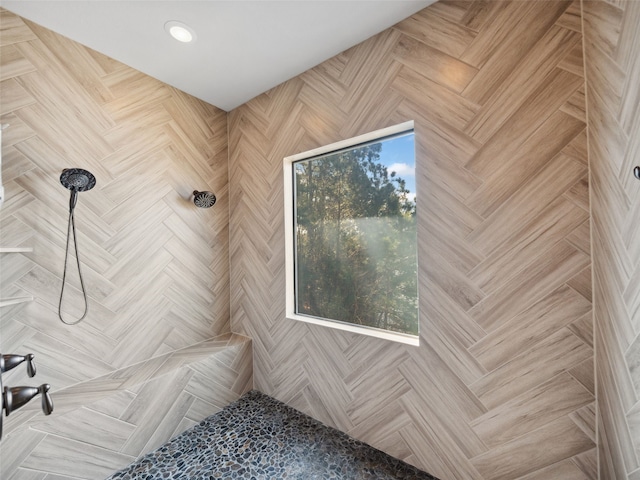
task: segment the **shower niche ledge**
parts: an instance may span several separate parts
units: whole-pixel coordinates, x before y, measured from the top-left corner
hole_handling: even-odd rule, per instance
[[[17,304],[29,302],[33,300],[33,296],[28,296],[24,297],[18,297],[6,298],[0,299],[0,307],[4,307]]]
[[[0,247],[0,253],[18,253],[33,252],[33,248],[31,247]]]
[[[3,307],[33,301],[33,296],[25,296],[23,297],[0,298],[0,307]],[[24,253],[33,252],[33,247],[0,247],[0,253]]]

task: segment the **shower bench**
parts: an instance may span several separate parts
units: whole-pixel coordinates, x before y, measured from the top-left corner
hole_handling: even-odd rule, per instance
[[[252,355],[250,339],[240,335],[228,333],[180,350],[173,351],[58,391],[52,384],[51,395],[55,407],[52,415],[45,418],[37,405],[26,405],[6,419],[4,431],[2,478],[9,478],[19,469],[37,470],[80,479],[103,479],[139,458],[238,399],[252,388]]]

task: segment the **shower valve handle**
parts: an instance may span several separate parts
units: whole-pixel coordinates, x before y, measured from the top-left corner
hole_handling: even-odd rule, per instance
[[[36,375],[36,369],[34,361],[33,363],[34,355],[32,354],[28,354],[25,356],[10,354],[0,356],[0,372],[4,373],[14,368],[23,362],[27,361],[27,373],[30,378]]]
[[[11,387],[5,387],[3,394],[3,402],[6,416],[8,416],[11,412],[20,408],[30,401],[38,394],[42,394],[42,409],[45,415],[50,415],[53,411],[53,402],[48,392],[50,388],[50,384],[43,384],[39,387],[29,387],[25,386]]]
[[[40,386],[42,397],[42,409],[45,415],[50,415],[53,411],[53,402],[49,393],[50,385],[48,384],[44,384]]]

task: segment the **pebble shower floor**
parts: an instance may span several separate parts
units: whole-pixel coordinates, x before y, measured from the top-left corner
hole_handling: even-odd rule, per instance
[[[369,479],[384,480],[388,479],[437,480],[436,478],[319,422],[304,414],[266,395],[254,390],[246,394],[238,400],[107,479],[112,480],[191,480],[236,479],[269,480],[273,479],[318,480],[338,479],[351,480]]]

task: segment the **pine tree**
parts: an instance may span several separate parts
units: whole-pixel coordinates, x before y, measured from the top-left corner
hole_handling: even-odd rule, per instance
[[[296,163],[296,252],[298,313],[367,326],[414,334],[418,333],[418,319],[415,200],[410,199],[405,181],[386,168],[380,161],[381,143],[377,143]]]

